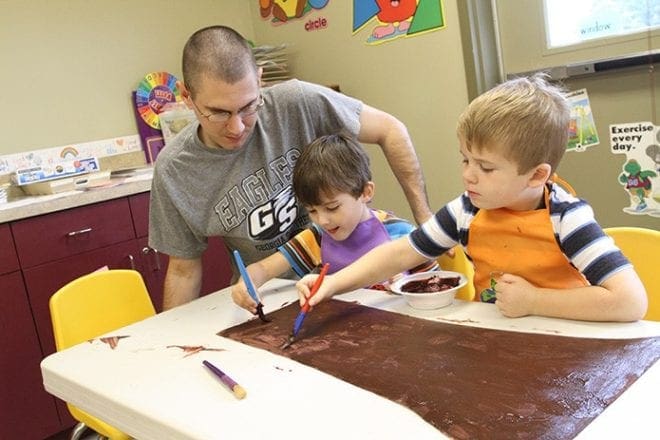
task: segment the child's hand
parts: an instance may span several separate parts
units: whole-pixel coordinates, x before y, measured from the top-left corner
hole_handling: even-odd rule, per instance
[[[521,277],[514,275],[505,273],[499,279],[495,288],[497,301],[495,303],[503,315],[512,318],[526,316],[534,313],[534,309],[538,292],[537,288]]]
[[[299,297],[300,305],[302,307],[310,295],[312,287],[320,275],[312,274],[314,275],[307,275],[297,282],[296,285]],[[320,287],[314,296],[309,301],[309,306],[312,307],[325,300],[333,296],[333,293],[330,287],[332,283],[331,276],[325,276],[325,277]]]
[[[237,283],[231,286],[231,295],[233,300],[235,304],[247,310],[253,314],[257,313],[256,303],[250,296],[247,290],[246,286],[242,280],[239,280]]]

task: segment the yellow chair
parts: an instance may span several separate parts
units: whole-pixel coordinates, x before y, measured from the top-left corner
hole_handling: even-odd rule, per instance
[[[469,301],[473,300],[475,295],[474,280],[474,269],[472,264],[468,259],[463,250],[462,246],[458,245],[453,248],[455,254],[454,257],[449,257],[446,253],[440,256],[437,260],[441,270],[447,270],[462,273],[468,278],[468,283],[457,291],[456,298]]]
[[[630,260],[644,285],[648,296],[648,309],[644,319],[647,320],[660,321],[660,268],[658,264],[660,253],[660,231],[637,227],[611,227],[603,230],[614,239],[615,243],[622,251],[626,257]]]
[[[122,327],[155,315],[155,310],[141,275],[133,270],[105,270],[91,273],[74,280],[61,288],[50,298],[49,305],[56,347],[59,351]],[[130,437],[102,421],[67,403],[71,415],[79,422],[72,432],[71,439],[78,439],[88,427],[105,437],[112,439],[130,439]]]

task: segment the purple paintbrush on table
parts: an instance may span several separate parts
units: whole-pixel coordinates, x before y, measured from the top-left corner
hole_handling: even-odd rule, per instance
[[[242,387],[220,369],[206,360],[203,360],[203,365],[205,366],[212,372],[232,391],[236,398],[243,399],[247,394],[244,388]]]

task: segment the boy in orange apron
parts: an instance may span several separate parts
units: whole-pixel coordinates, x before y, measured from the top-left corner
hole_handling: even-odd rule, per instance
[[[475,300],[493,301],[504,315],[510,317],[537,315],[593,321],[633,321],[643,318],[647,307],[647,296],[643,285],[633,267],[595,220],[592,209],[584,200],[578,199],[558,185],[555,173],[568,142],[569,106],[561,90],[547,82],[541,73],[528,78],[514,79],[499,85],[472,101],[460,117],[457,129],[463,163],[464,193],[450,202],[409,236],[380,246],[337,274],[327,278],[310,302],[311,306],[335,294],[352,290],[429,258],[435,258],[460,242],[475,268]],[[316,276],[307,276],[297,284],[301,300],[307,297]],[[501,273],[494,288],[493,273]]]
[[[278,248],[278,252],[248,266],[247,270],[253,283],[257,288],[272,278],[282,275],[291,269],[300,277],[313,272],[325,263],[329,263],[328,275],[338,271],[379,245],[409,234],[415,228],[412,224],[386,211],[371,209],[368,205],[374,195],[374,185],[371,175],[369,157],[357,140],[343,134],[320,136],[304,149],[294,167],[292,182],[296,198],[306,208],[313,223],[311,227],[302,231]],[[242,277],[231,287],[232,297],[236,304],[254,313],[257,305],[250,297]],[[410,273],[425,272],[439,269],[435,259],[426,259],[401,271]],[[367,285],[373,288],[384,289],[383,281],[389,281],[387,276]]]

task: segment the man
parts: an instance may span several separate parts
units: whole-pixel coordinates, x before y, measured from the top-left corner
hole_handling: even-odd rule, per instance
[[[170,256],[164,291],[164,310],[192,300],[199,295],[202,277],[201,255],[206,248],[206,237],[221,236],[229,250],[238,249],[247,265],[271,254],[308,224],[307,213],[296,203],[291,186],[292,170],[300,151],[315,138],[344,130],[356,136],[361,142],[377,144],[381,147],[404,191],[417,222],[421,223],[431,216],[420,167],[406,127],[393,116],[325,87],[295,80],[264,89],[260,88],[262,69],[257,66],[247,41],[233,29],[222,26],[213,26],[194,32],[183,49],[183,81],[177,84],[188,107],[195,111],[199,123],[188,124],[159,155],[156,162],[151,192],[149,245]],[[234,267],[234,281],[238,278]]]

